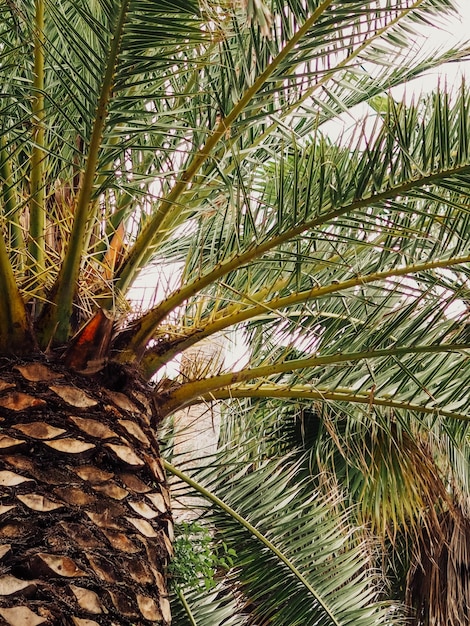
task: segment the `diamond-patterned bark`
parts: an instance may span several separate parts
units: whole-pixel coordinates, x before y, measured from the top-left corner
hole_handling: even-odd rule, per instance
[[[39,624],[84,626],[169,624],[170,618],[164,571],[172,550],[170,504],[154,429],[154,417],[143,387],[134,381],[117,390],[107,388],[103,381],[77,376],[56,365],[23,362],[16,365],[8,362],[0,371],[0,623],[16,626]]]

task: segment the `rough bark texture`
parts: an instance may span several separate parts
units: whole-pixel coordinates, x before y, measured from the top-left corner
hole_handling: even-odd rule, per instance
[[[101,379],[78,376],[55,364],[3,360],[0,365],[0,623],[12,626],[57,625],[84,626],[170,624],[170,614],[164,572],[171,551],[172,527],[169,498],[155,434],[154,414],[141,385],[118,375],[111,384],[101,373]]]

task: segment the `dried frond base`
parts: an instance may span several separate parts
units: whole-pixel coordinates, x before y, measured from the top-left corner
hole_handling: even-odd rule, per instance
[[[409,571],[407,583],[407,604],[413,608],[412,626],[467,626],[470,622],[470,519],[457,509],[440,514],[439,528],[429,528],[423,530],[414,558],[414,562]]]

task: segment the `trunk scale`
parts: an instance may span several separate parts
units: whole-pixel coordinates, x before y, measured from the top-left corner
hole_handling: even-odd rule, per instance
[[[168,491],[156,437],[156,415],[142,382],[121,372],[109,377],[107,368],[93,377],[81,376],[57,363],[49,363],[39,357],[32,360],[1,359],[0,367],[0,624],[11,626],[114,626],[159,624],[167,626],[171,621],[165,571],[172,549],[173,529]]]

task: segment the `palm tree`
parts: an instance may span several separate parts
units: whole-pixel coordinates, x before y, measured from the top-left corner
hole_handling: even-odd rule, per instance
[[[453,0],[312,0],[264,3],[122,0],[5,0],[0,6],[0,201],[3,235],[0,241],[0,398],[1,432],[0,618],[7,624],[170,624],[166,566],[173,551],[173,530],[165,469],[211,502],[207,515],[231,558],[219,559],[226,578],[205,597],[178,587],[177,624],[393,624],[401,618],[395,604],[382,603],[368,528],[394,539],[408,523],[426,550],[425,529],[467,503],[466,404],[468,335],[465,320],[468,265],[469,95],[465,85],[452,95],[443,90],[411,106],[396,101],[385,92],[443,63],[466,58],[468,47],[424,54],[412,44],[419,25],[453,11]],[[192,476],[159,454],[158,428],[182,408],[215,401],[225,403],[223,460]],[[196,366],[173,378],[165,367],[184,351],[233,330],[249,344],[249,365],[227,371]],[[303,457],[284,451],[284,417],[293,411],[320,425],[313,448],[320,478],[312,483]],[[399,466],[404,482],[417,466],[384,454],[384,441],[427,467],[400,511],[397,498],[382,506],[383,468]],[[323,125],[359,104],[366,105],[372,116],[333,143]],[[157,301],[140,314],[128,301],[142,268],[151,268]],[[438,485],[438,503],[430,503],[431,485]],[[366,464],[381,449],[384,463],[375,462]],[[356,442],[371,441],[367,454]]]

